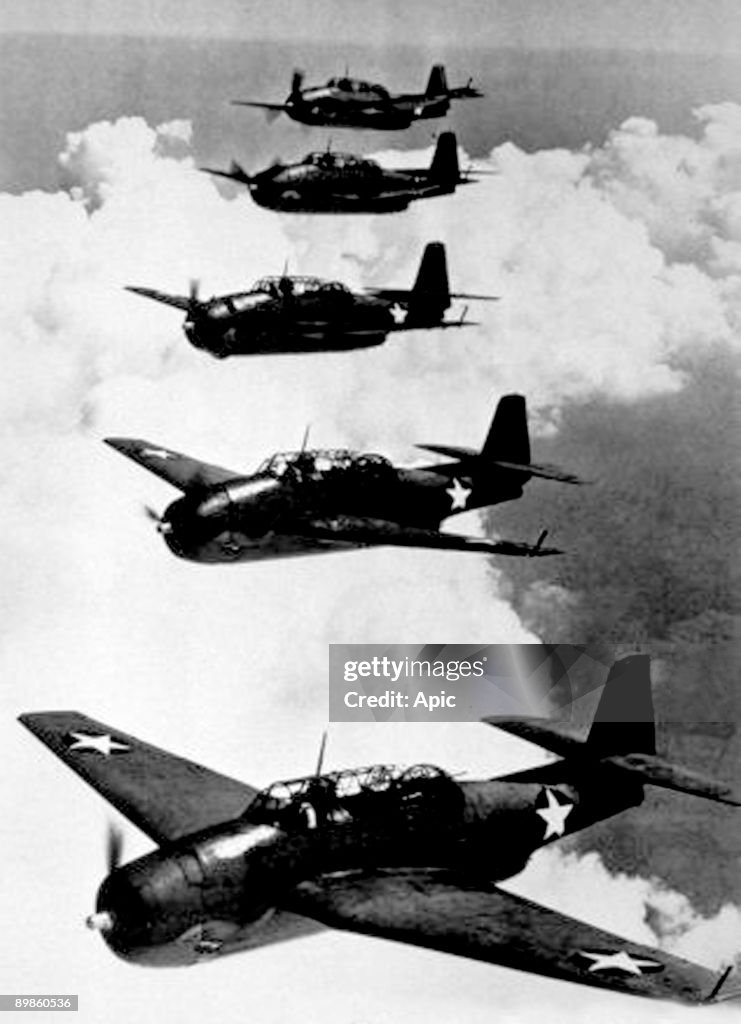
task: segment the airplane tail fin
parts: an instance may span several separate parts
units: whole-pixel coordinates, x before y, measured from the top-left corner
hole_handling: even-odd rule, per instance
[[[440,242],[429,242],[425,248],[414,285],[409,295],[407,323],[426,322],[433,322],[441,318],[450,305],[451,301],[445,246]]]
[[[430,98],[443,96],[447,95],[448,91],[447,79],[445,69],[442,64],[435,64],[432,68],[425,91],[425,97]]]
[[[576,476],[553,465],[535,464],[531,462],[529,433],[525,397],[517,393],[502,396],[497,405],[490,428],[481,451],[449,445],[416,445],[422,449],[466,463],[470,473],[489,473],[493,469],[508,470],[519,475],[523,481],[535,477],[573,484],[584,483]]]
[[[435,152],[428,173],[429,180],[435,184],[454,185],[460,181],[460,168],[459,164],[456,137],[454,133],[446,131],[441,133],[437,141]]]
[[[529,464],[531,456],[525,396],[517,394],[502,396],[497,405],[490,428],[481,451],[481,456],[488,461],[498,462],[503,461],[524,466]]]
[[[585,744],[585,753],[596,758],[601,758],[624,753],[655,753],[655,727],[650,675],[650,656],[642,654],[633,654],[615,662],[610,671]]]
[[[487,718],[486,722],[538,745],[573,763],[597,763],[611,766],[645,785],[652,785],[735,806],[741,806],[741,792],[726,784],[669,762],[655,753],[655,724],[650,675],[650,659],[648,655],[633,654],[616,661],[611,668],[586,741],[558,729],[549,722],[535,719]]]

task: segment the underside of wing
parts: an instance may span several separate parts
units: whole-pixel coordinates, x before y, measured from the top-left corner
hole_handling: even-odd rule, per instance
[[[404,525],[386,520],[346,516],[338,516],[333,518],[317,519],[303,522],[299,528],[306,536],[342,541],[360,546],[385,545],[479,552],[495,555],[504,555],[525,557],[542,556],[562,553],[558,549],[504,540],[497,541],[486,538],[475,538],[429,529]]]
[[[188,456],[144,440],[131,438],[106,438],[105,443],[182,491],[200,487],[207,488],[238,478],[240,474],[224,468],[201,462]]]
[[[276,112],[276,113],[285,111],[287,108],[285,104],[268,103],[257,101],[249,101],[233,100],[230,105],[244,106]]]
[[[289,900],[289,908],[329,926],[416,945],[563,980],[640,995],[698,1003],[729,997],[734,993],[723,991],[728,972],[718,978],[710,970],[666,953],[630,941],[504,891],[487,882],[473,882],[446,872],[411,870],[405,872],[333,875],[302,883]]]
[[[19,720],[69,767],[100,793],[118,810],[159,844],[238,817],[254,799],[256,789],[185,759],[176,756],[75,711],[57,711],[23,714]]]

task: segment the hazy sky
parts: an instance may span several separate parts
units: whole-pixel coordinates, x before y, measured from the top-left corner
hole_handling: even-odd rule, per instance
[[[461,46],[487,46],[636,48],[696,52],[737,52],[741,47],[741,6],[734,0],[509,0],[462,0],[436,4],[426,0],[307,0],[150,0],[33,0],[0,0],[0,31],[216,36],[227,38],[324,41],[363,40],[371,45],[389,42],[449,46],[452,38]]]

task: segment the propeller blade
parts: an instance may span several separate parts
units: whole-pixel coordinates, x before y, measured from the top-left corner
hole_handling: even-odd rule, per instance
[[[191,279],[189,283],[189,298],[191,306],[195,306],[199,305],[199,293],[200,283],[198,279]]]
[[[110,824],[108,830],[106,840],[106,854],[108,873],[110,873],[118,867],[122,859],[123,845],[123,835],[120,829],[112,824]]]
[[[143,507],[143,511],[147,518],[154,522],[159,524],[161,520],[160,516],[151,506],[145,505]]]

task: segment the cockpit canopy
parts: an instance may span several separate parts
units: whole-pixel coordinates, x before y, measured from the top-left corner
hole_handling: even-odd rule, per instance
[[[384,99],[389,96],[388,90],[384,86],[377,84],[372,84],[365,81],[350,78],[346,76],[330,78],[326,87],[338,89],[343,92],[358,94],[375,95]]]
[[[395,813],[408,816],[440,808],[441,801],[460,801],[460,788],[444,770],[432,765],[420,764],[405,768],[393,765],[376,765],[274,783],[257,795],[246,811],[249,820],[296,827],[303,824],[311,829],[324,822],[341,823],[377,814],[387,822]]]
[[[379,165],[374,161],[348,153],[336,152],[324,150],[311,152],[305,158],[302,164],[321,168],[325,170],[354,171],[366,171],[376,169]]]
[[[393,472],[393,467],[390,461],[383,456],[376,454],[354,452],[344,449],[334,450],[308,450],[297,452],[278,453],[263,462],[257,472],[267,474],[279,479],[289,473],[294,473],[304,478],[319,479],[337,470],[345,472],[349,470],[362,474],[375,475]]]
[[[285,294],[300,295],[325,289],[329,285],[333,288],[348,292],[347,288],[339,282],[327,282],[319,278],[308,276],[269,276],[259,279],[253,287],[252,292],[266,294],[272,297],[278,297]]]

